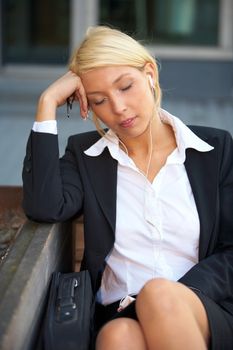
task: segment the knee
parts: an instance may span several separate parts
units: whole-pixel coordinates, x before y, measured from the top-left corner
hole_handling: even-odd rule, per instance
[[[120,318],[108,322],[108,323],[101,328],[97,337],[96,344],[96,348],[98,349],[107,348],[105,349],[110,348],[114,349],[121,346],[122,339],[126,343],[127,338],[132,334],[132,331],[135,325],[134,324],[136,321],[126,318]]]
[[[156,278],[158,279],[153,279],[147,282],[141,290],[137,298],[136,303],[136,310],[139,315],[143,312],[143,313],[148,312],[151,314],[158,316],[162,314],[168,315],[178,310],[182,305],[182,299],[179,295],[179,288],[176,282],[174,282],[161,278]],[[153,313],[151,312],[153,309]]]

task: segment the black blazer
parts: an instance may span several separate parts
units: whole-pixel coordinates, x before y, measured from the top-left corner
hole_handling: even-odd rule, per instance
[[[97,157],[86,156],[83,152],[96,142],[100,137],[97,132],[90,132],[70,137],[64,156],[59,161],[58,140],[57,135],[31,132],[27,146],[27,152],[24,162],[23,177],[24,197],[23,204],[26,215],[31,219],[39,221],[52,222],[65,221],[84,212],[85,249],[82,267],[90,270],[94,291],[98,290],[105,263],[104,262],[114,243],[116,211],[117,161],[112,159],[107,148]],[[200,233],[199,262],[179,280],[186,285],[198,289],[233,314],[233,143],[231,135],[227,132],[213,128],[201,127],[189,127],[199,136],[215,148],[209,152],[200,152],[190,148],[186,152],[186,158],[185,165],[192,189],[200,219]]]

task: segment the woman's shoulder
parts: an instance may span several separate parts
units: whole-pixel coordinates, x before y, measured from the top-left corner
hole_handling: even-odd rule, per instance
[[[233,140],[232,136],[230,132],[226,130],[212,127],[202,126],[188,126],[195,134],[210,145],[214,147],[214,152],[221,153],[228,155],[232,158],[233,152]]]
[[[102,137],[98,131],[89,131],[77,134],[76,134],[69,136],[68,143],[68,145],[73,145],[74,147],[79,146],[81,146],[86,149],[90,147],[95,143]]]
[[[206,126],[192,125],[188,125],[189,128],[198,136],[203,139],[210,139],[214,138],[225,139],[226,137],[229,138],[229,137],[232,138],[232,136],[228,130],[212,127]]]

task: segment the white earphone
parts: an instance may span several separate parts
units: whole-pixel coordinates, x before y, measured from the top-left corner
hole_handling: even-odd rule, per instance
[[[152,75],[148,75],[148,79],[150,83],[152,89],[154,89],[154,81],[152,77],[150,76]]]

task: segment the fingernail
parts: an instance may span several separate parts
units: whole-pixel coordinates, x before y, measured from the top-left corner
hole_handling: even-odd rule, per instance
[[[89,111],[87,111],[84,116],[84,120],[88,120],[86,119],[89,118]]]

